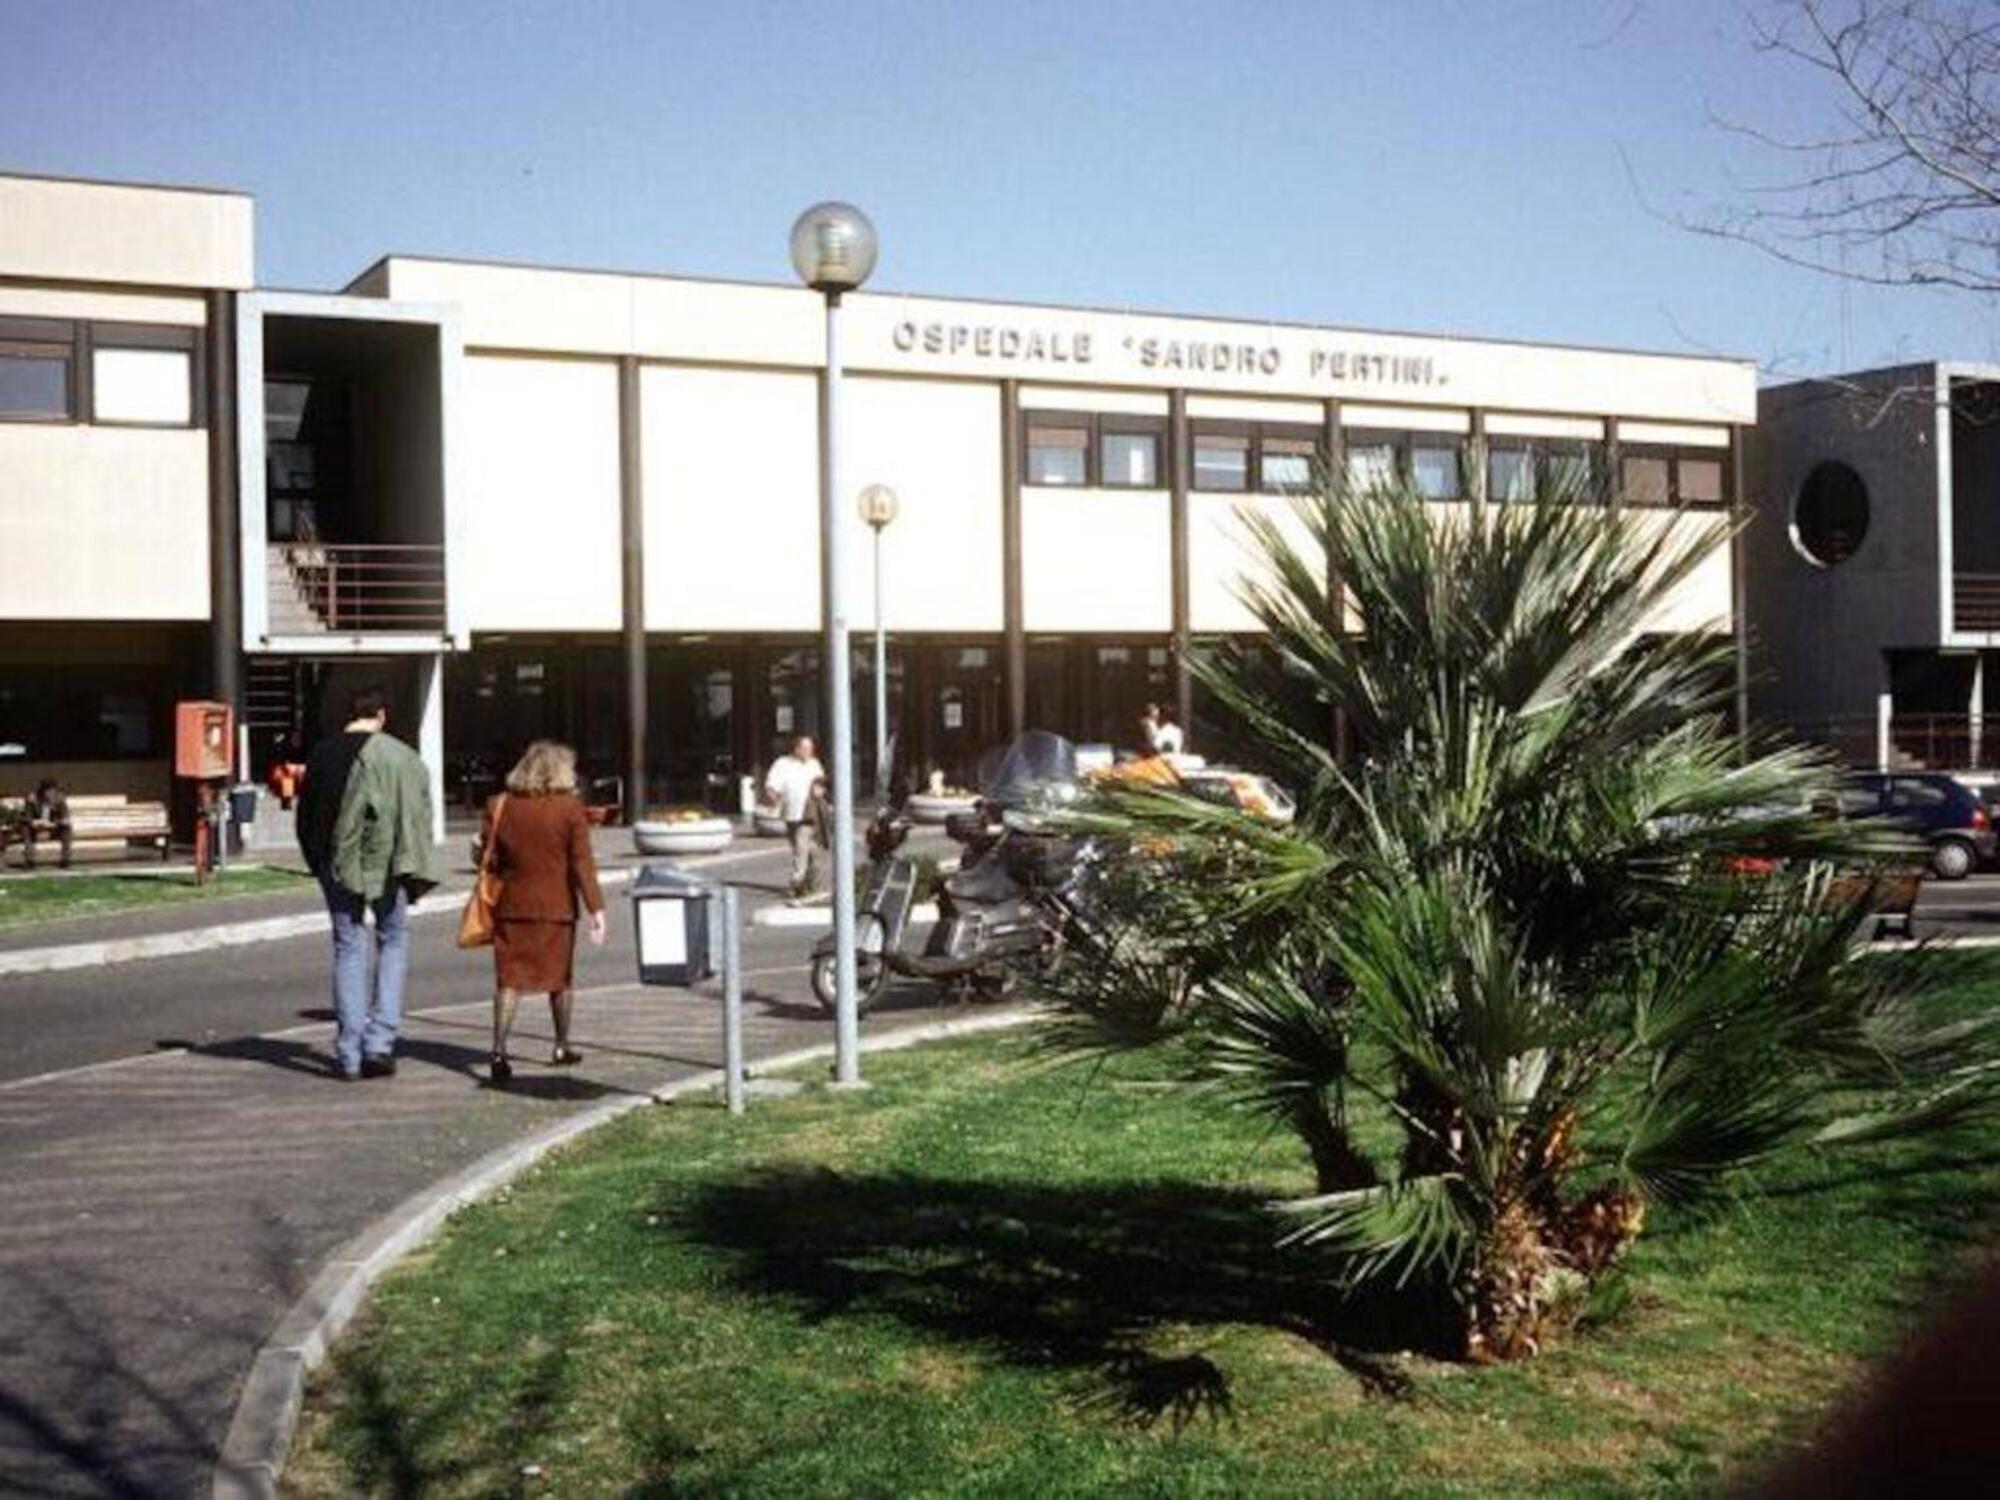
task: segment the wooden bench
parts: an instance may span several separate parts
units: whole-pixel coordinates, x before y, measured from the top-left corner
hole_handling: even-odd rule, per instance
[[[93,795],[73,795],[68,798],[73,845],[148,844],[156,847],[163,862],[170,856],[171,826],[165,803],[132,800],[120,793]],[[21,827],[22,799],[12,799],[0,804],[0,856],[14,843],[24,843]],[[53,824],[38,820],[33,827],[38,851],[59,846]]]

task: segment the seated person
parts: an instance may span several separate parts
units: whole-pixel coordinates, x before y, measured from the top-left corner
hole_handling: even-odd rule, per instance
[[[35,868],[37,836],[44,828],[54,834],[59,846],[59,867],[66,869],[71,866],[73,849],[73,823],[66,794],[54,779],[44,779],[25,803],[23,822],[24,863],[27,868]]]

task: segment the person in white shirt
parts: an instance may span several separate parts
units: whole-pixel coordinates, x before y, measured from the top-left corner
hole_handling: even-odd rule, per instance
[[[1157,704],[1149,702],[1145,707],[1137,725],[1138,752],[1143,756],[1150,756],[1160,753],[1159,736],[1163,718],[1162,712]]]
[[[811,806],[817,789],[825,780],[827,774],[815,754],[815,743],[810,736],[799,736],[792,742],[789,752],[773,762],[764,782],[765,801],[779,813],[785,824],[792,857],[791,890],[795,899],[809,894],[815,886],[812,856],[816,836]]]
[[[1184,732],[1168,713],[1161,711],[1153,745],[1157,754],[1170,756],[1179,755],[1184,751]]]

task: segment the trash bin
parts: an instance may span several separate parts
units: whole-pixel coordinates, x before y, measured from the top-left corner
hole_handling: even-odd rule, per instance
[[[687,987],[713,976],[711,913],[716,883],[665,861],[645,864],[631,887],[639,978],[641,984]]]
[[[230,793],[230,814],[232,822],[240,827],[255,823],[258,809],[260,788],[254,784],[246,783],[235,786]]]

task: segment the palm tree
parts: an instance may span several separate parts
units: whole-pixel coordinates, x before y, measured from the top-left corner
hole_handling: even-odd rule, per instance
[[[1418,1285],[1446,1297],[1468,1358],[1531,1355],[1567,1324],[1661,1201],[1693,1202],[1781,1145],[1857,1145],[1935,1126],[1995,1103],[1999,1079],[1991,1018],[1942,1015],[1941,951],[1862,956],[1872,893],[1836,871],[1879,870],[1905,852],[1892,834],[1826,816],[1832,768],[1798,747],[1747,748],[1728,722],[1731,643],[1719,633],[1648,634],[1669,599],[1727,539],[1725,527],[1620,510],[1592,475],[1552,472],[1527,502],[1442,508],[1399,481],[1358,494],[1331,483],[1298,503],[1313,544],[1300,550],[1270,518],[1244,513],[1262,576],[1239,587],[1266,632],[1262,651],[1223,647],[1197,669],[1242,738],[1302,794],[1290,828],[1170,791],[1106,789],[1078,820],[1133,851],[1106,869],[1064,966],[1047,982],[1058,1047],[1086,1050],[1172,1037],[1179,1076],[1294,1130],[1311,1156],[1319,1192],[1285,1207],[1288,1241],[1323,1252],[1340,1283]],[[1333,752],[1333,710],[1344,710],[1357,751],[1343,762]],[[1334,558],[1346,605],[1327,588]]]

